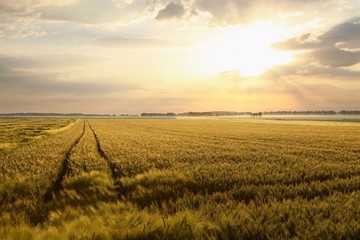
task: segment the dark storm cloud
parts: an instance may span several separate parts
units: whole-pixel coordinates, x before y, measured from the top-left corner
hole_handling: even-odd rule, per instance
[[[157,16],[156,17],[157,20],[163,20],[175,18],[180,18],[184,16],[186,12],[183,5],[182,4],[172,3],[168,3],[165,8],[159,11]]]

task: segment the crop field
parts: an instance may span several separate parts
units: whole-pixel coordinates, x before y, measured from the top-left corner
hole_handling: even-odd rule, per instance
[[[0,239],[323,239],[359,239],[360,233],[360,122],[288,121],[252,119],[203,119],[182,118],[170,119],[0,119],[0,184]]]
[[[74,120],[68,119],[48,119],[44,121],[44,119],[0,119],[0,153],[8,151],[14,148],[19,145],[30,141],[35,138],[41,138],[41,136],[64,130],[66,130],[66,126],[71,126]]]

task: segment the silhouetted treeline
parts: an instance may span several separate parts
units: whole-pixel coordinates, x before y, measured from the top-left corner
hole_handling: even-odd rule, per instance
[[[165,117],[188,116],[251,116],[254,114],[251,112],[246,112],[224,111],[209,111],[205,112],[186,112],[177,114],[172,112],[164,113],[141,113],[141,117]],[[106,117],[129,116],[137,116],[139,115],[121,114],[117,115],[103,114],[95,114],[73,113],[0,113],[0,117],[43,117],[102,117]],[[360,111],[350,111],[342,110],[340,111],[268,111],[262,112],[262,115],[360,115]]]
[[[360,111],[347,111],[341,110],[343,111],[338,112],[338,114],[347,115],[360,115]]]
[[[141,113],[141,116],[150,117],[148,116],[152,117],[167,116],[167,117],[172,116],[176,116],[176,114],[171,112],[167,112],[169,113]]]
[[[260,114],[258,113],[261,113],[261,115],[360,115],[360,111],[347,111],[344,110],[340,111],[267,111],[263,112],[255,113],[259,115],[256,116],[260,116]],[[255,115],[251,112],[245,112],[225,111],[209,111],[205,112],[190,112],[180,113],[176,115],[178,116],[253,116]]]
[[[188,112],[176,114],[179,116],[244,116],[251,115],[251,112],[242,112],[224,111],[210,111],[206,112]]]
[[[360,115],[360,111],[347,111],[343,110],[341,111],[269,111],[263,112],[263,115]]]
[[[58,117],[75,116],[102,116],[100,117],[108,116],[112,116],[108,114],[92,114],[74,113],[2,113],[4,114],[0,114],[0,116],[19,116],[24,117],[29,116],[43,116],[50,117],[54,116]]]
[[[139,115],[135,114],[120,114],[118,115],[114,114],[113,116],[127,117],[136,117]]]

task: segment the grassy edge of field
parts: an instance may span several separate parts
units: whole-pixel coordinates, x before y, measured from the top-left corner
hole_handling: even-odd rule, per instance
[[[47,189],[51,188],[52,182],[59,167],[55,167],[52,172],[44,172],[24,175],[16,171],[12,174],[7,176],[5,175],[1,177],[0,190],[1,215],[0,216],[0,239],[7,235],[6,233],[14,227],[22,225],[29,226],[35,226],[32,224],[38,220],[34,218],[38,218],[47,211],[48,207],[43,201],[43,197]],[[63,160],[63,156],[71,147],[73,139],[69,139],[65,144],[70,145],[58,152],[61,153],[50,158],[52,162],[43,162],[40,158],[40,164],[45,164],[60,165]],[[62,130],[50,135],[44,135],[40,140],[49,141],[55,138],[59,134],[68,134],[71,129],[78,124],[80,124],[80,119],[73,122],[62,128]],[[39,139],[21,145],[14,151],[20,151],[25,148],[36,149]],[[13,168],[18,168],[15,162]],[[13,153],[9,152],[5,156]],[[76,134],[75,128],[73,135]],[[35,161],[33,164],[37,164]],[[11,213],[16,213],[15,215]]]

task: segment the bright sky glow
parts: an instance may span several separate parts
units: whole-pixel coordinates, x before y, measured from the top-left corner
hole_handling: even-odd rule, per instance
[[[228,71],[239,71],[242,77],[258,77],[268,69],[276,65],[288,63],[292,62],[291,54],[274,49],[269,45],[281,40],[281,30],[270,23],[265,24],[258,24],[254,26],[244,28],[240,27],[233,27],[223,28],[216,32],[214,36],[210,37],[208,43],[203,48],[203,60],[207,71],[212,74]]]
[[[119,113],[207,111],[216,110],[248,111],[283,110],[348,110],[359,109],[360,95],[360,0],[325,1],[285,0],[274,1],[262,0],[255,1],[241,0],[43,0],[0,0],[0,112],[64,112]]]

